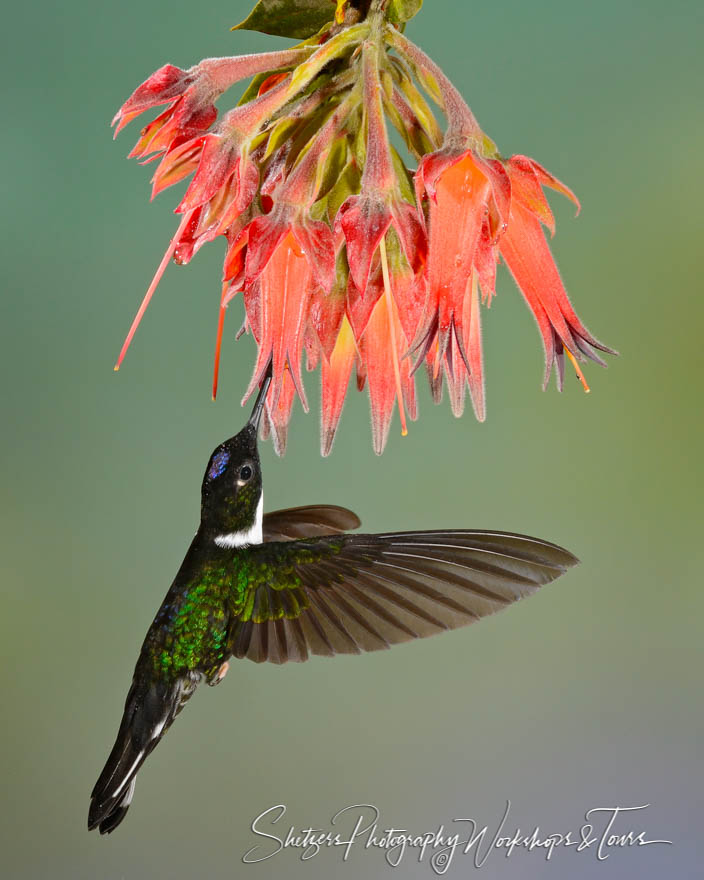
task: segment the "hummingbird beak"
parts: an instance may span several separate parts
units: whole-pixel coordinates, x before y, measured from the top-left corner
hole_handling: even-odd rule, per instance
[[[250,418],[247,424],[258,431],[261,416],[264,406],[266,396],[272,377],[272,367],[270,363],[264,378]]]

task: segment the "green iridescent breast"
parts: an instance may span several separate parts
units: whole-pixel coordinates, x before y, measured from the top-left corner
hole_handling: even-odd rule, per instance
[[[198,576],[180,587],[177,594],[164,603],[155,621],[151,653],[156,670],[160,675],[176,676],[193,671],[200,671],[209,676],[227,659],[227,632],[231,612],[230,603],[232,576],[232,567],[219,563],[204,567]]]

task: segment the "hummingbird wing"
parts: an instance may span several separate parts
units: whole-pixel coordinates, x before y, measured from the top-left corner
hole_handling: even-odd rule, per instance
[[[285,509],[263,514],[263,542],[282,541],[338,534],[358,528],[362,521],[351,511],[343,507],[331,505],[311,505]]]
[[[277,663],[307,660],[310,654],[329,656],[385,649],[395,644],[463,626],[498,610],[549,583],[578,562],[571,553],[551,543],[521,535],[484,531],[457,530],[453,531],[406,532],[371,535],[344,535],[252,546],[248,561],[248,593],[241,613],[231,626],[228,645],[234,657]]]

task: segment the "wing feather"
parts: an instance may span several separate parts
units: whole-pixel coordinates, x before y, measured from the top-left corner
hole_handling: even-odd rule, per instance
[[[331,505],[311,505],[270,512],[262,517],[263,542],[294,540],[338,534],[359,528],[361,521],[353,512],[343,507]]]
[[[536,591],[577,563],[575,556],[554,544],[516,534],[469,530],[387,533],[379,535],[352,535],[329,532],[321,537],[293,538],[296,529],[353,527],[358,518],[343,508],[319,507],[277,512],[268,534],[286,534],[284,541],[266,543],[252,550],[251,602],[245,603],[249,616],[235,621],[229,638],[233,656],[276,663],[305,661],[310,655],[331,656],[387,649],[394,644],[467,625]]]

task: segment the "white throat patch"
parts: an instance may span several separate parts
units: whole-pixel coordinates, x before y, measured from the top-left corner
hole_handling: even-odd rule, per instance
[[[263,490],[256,511],[255,521],[251,528],[245,530],[223,534],[216,536],[214,540],[217,545],[222,548],[234,548],[246,546],[253,544],[261,544],[263,540],[262,522],[263,520]]]

